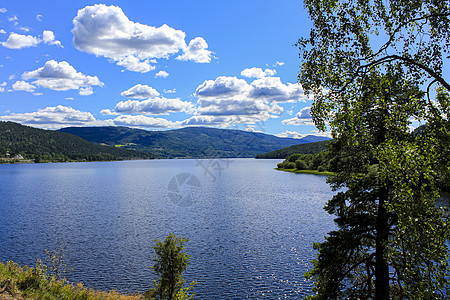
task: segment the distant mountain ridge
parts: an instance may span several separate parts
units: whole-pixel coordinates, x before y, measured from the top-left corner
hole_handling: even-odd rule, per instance
[[[103,144],[153,153],[163,158],[223,158],[254,157],[259,154],[294,145],[302,143],[308,143],[314,141],[326,139],[322,137],[308,136],[303,139],[283,138],[267,134],[230,129],[222,129],[206,127],[188,127],[179,129],[163,131],[150,131],[125,127],[74,127],[62,128],[59,131],[76,135],[90,142],[98,144]]]
[[[141,153],[134,151],[113,147],[96,145],[76,136],[66,133],[50,130],[45,130],[22,125],[17,123],[0,121],[0,157],[13,157],[19,155],[25,159],[39,161],[63,161],[84,160],[88,161],[111,160],[138,158],[156,158],[150,153]]]

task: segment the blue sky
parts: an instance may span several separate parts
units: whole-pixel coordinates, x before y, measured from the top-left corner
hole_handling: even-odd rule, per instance
[[[0,119],[13,121],[39,128],[54,129],[70,126],[95,126],[112,125],[157,130],[162,130],[195,125],[258,131],[281,136],[298,137],[316,132],[310,118],[309,109],[311,102],[303,93],[302,87],[296,82],[300,61],[297,48],[293,45],[299,37],[308,35],[310,23],[300,1],[245,0],[215,1],[140,1],[0,1]]]

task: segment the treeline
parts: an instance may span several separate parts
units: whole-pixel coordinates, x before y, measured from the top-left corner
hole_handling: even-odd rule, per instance
[[[55,131],[39,129],[12,122],[0,122],[0,156],[5,161],[10,161],[19,155],[25,159],[40,162],[56,161],[60,162],[71,161],[103,161],[127,159],[137,158],[150,159],[156,157],[151,153],[146,153],[109,146],[96,145],[71,134]]]
[[[330,141],[322,141],[318,142],[300,144],[291,146],[277,150],[272,151],[265,153],[256,155],[256,159],[283,159],[291,155],[296,154],[316,154],[323,151],[327,150],[327,145]]]
[[[328,151],[324,151],[314,154],[306,154],[296,153],[289,156],[282,162],[277,165],[277,169],[300,170],[309,170],[321,172],[334,172],[336,167],[333,167],[333,161],[330,156]]]

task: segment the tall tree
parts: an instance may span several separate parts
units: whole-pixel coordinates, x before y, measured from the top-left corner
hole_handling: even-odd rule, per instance
[[[449,1],[400,1],[306,0],[305,4],[313,21],[313,26],[309,38],[298,40],[304,62],[298,78],[306,90],[314,95],[312,114],[316,125],[323,130],[329,126],[335,139],[331,147],[339,172],[330,182],[335,190],[342,189],[327,203],[326,210],[337,217],[338,230],[331,232],[324,243],[315,245],[319,252],[315,267],[310,273],[316,280],[316,295],[312,298],[325,299],[356,298],[365,299],[425,299],[444,298],[448,287],[448,254],[449,224],[435,204],[438,193],[435,184],[439,167],[444,162],[446,167],[443,171],[448,173],[448,148],[441,152],[443,143],[448,140],[448,94],[450,87],[442,72],[442,66],[450,47]],[[427,121],[428,125],[419,135],[409,129],[411,119]]]

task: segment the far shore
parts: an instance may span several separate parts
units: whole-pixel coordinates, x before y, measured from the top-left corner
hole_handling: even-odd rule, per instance
[[[303,170],[291,169],[275,168],[275,170],[283,171],[287,172],[305,174],[309,174],[327,176],[334,176],[335,174],[336,173],[326,171],[320,172],[316,170]]]

